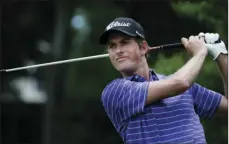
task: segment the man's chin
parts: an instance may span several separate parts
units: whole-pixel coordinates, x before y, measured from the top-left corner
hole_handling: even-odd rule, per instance
[[[118,71],[122,73],[130,73],[134,72],[134,68],[129,66],[124,66],[126,67],[121,67],[117,68]]]

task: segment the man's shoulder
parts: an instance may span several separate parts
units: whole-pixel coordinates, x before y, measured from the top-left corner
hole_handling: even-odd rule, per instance
[[[106,89],[113,85],[115,85],[119,83],[124,81],[124,79],[120,78],[116,78],[114,79],[109,82],[108,83],[105,87],[104,89]]]
[[[107,92],[112,92],[113,89],[119,85],[117,84],[119,84],[125,81],[125,80],[121,78],[117,78],[112,80],[104,87],[102,94],[102,96],[105,96]]]

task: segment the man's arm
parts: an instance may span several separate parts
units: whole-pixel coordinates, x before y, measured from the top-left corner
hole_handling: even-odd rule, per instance
[[[148,90],[148,94],[146,102],[146,104],[149,104],[155,101],[168,97],[174,96],[178,94],[182,93],[188,89],[193,83],[197,77],[201,69],[207,54],[207,49],[203,40],[196,37],[190,36],[189,40],[185,39],[181,39],[184,46],[187,50],[189,52],[194,56],[182,67],[169,78],[167,79],[158,81],[150,82]]]
[[[222,97],[217,113],[217,115],[227,115],[228,113],[228,56],[225,54],[220,54],[218,58],[216,59],[217,65],[219,69],[224,85],[224,91],[225,97]]]
[[[218,33],[199,33],[199,36],[205,38],[206,43],[209,54],[214,58],[212,59],[217,61],[216,62],[220,72],[224,85],[224,90],[225,96],[221,98],[221,100],[217,111],[217,115],[223,115],[228,114],[228,98],[227,100],[228,94],[228,59],[227,52],[228,54],[226,47],[224,43],[220,38]]]
[[[182,93],[188,89],[192,84],[195,80],[199,73],[201,69],[206,56],[206,55],[199,54],[195,56],[194,56],[182,67],[169,78],[167,79],[158,81],[150,82],[148,91],[148,95],[147,99],[146,104],[148,104],[163,98],[174,96],[178,94]]]
[[[228,96],[228,55],[224,54],[220,54],[218,58],[216,60],[221,76],[224,84],[224,92],[227,99]]]

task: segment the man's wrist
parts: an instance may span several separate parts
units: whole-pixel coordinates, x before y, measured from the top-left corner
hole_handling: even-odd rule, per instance
[[[213,60],[216,60],[221,54],[225,55],[229,54],[228,53],[226,49],[213,49],[216,50],[212,52]]]
[[[227,58],[228,54],[220,53],[218,57],[215,59],[217,62],[224,61],[226,60],[227,62]]]

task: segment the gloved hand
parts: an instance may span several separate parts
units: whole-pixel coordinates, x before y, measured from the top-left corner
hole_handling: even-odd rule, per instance
[[[205,33],[205,34],[201,32],[198,36],[200,37],[204,37],[207,48],[209,53],[213,58],[213,60],[216,60],[220,54],[221,53],[226,54],[228,53],[226,47],[224,43],[220,38],[218,33]]]

